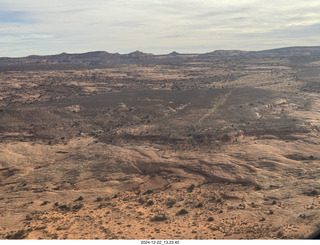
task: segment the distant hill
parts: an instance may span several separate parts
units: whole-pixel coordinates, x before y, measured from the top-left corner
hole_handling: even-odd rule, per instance
[[[140,51],[137,51],[130,53],[126,55],[123,55],[123,57],[130,58],[140,58],[153,57],[154,55],[150,53],[144,53]]]
[[[265,55],[270,56],[268,55],[279,56],[316,56],[320,55],[320,46],[316,46],[312,47],[289,47],[274,49],[261,51],[255,52],[248,52],[254,54]]]
[[[234,57],[240,57],[245,55],[251,52],[246,51],[236,50],[215,50],[215,51],[208,53],[206,53],[199,56],[202,57],[219,58]]]
[[[62,54],[40,56],[38,55],[31,55],[26,57],[16,58],[12,58],[6,57],[0,58],[0,70],[32,69],[56,69],[73,67],[104,66],[119,64],[142,63],[154,63],[183,61],[189,59],[205,59],[228,58],[257,58],[281,56],[281,57],[302,56],[320,56],[320,46],[308,47],[304,47],[288,47],[268,50],[258,51],[226,50],[215,50],[215,51],[203,54],[182,54],[175,52],[165,55],[154,55],[150,53],[144,53],[140,51],[136,51],[128,54],[110,53],[103,51],[98,51],[76,54],[60,53]]]
[[[289,47],[273,49],[260,51],[252,51],[230,50],[218,50],[208,53],[200,55],[202,57],[218,58],[235,57],[249,58],[260,57],[282,56],[287,56],[285,57],[294,56],[319,56],[320,54],[320,46],[316,46],[314,47]]]

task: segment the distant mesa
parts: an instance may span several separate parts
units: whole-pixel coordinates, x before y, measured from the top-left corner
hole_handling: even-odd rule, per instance
[[[180,55],[178,52],[174,51],[169,54],[171,56],[175,56]]]
[[[248,51],[236,50],[215,50],[215,51],[208,53],[204,54],[204,56],[219,57],[232,57],[241,56],[248,53]]]
[[[307,56],[311,55],[316,56],[320,55],[320,46],[298,46],[296,47],[288,47],[275,49],[259,51],[254,53],[259,53],[260,55],[279,56]]]

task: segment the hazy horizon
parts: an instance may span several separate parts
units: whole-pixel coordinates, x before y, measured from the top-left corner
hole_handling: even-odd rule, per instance
[[[30,56],[50,56],[59,55],[64,53],[70,55],[81,54],[99,52],[106,52],[112,54],[117,54],[124,55],[136,52],[138,51],[143,53],[147,53],[142,50],[137,50],[126,53],[114,52],[109,52],[106,50],[87,50],[89,51],[77,52],[70,52],[64,51],[60,53],[36,54],[31,54],[23,56],[0,56],[0,58],[22,58]],[[276,47],[271,49],[257,50],[249,50],[231,49],[227,49],[211,50],[201,53],[185,53],[177,52],[177,53],[181,55],[195,55],[208,53],[216,51],[239,51],[252,52],[250,51],[256,52],[263,51],[280,49],[285,48],[307,48],[320,47],[320,46],[292,46],[288,47]],[[147,52],[149,53],[147,54],[158,55],[167,55],[173,52],[177,51],[173,50],[171,52],[165,53],[160,53],[156,54],[152,52]]]
[[[51,3],[47,0],[39,1],[26,0],[17,2],[6,0],[0,0],[1,7],[0,14],[0,57],[22,57],[30,55],[47,55],[65,53],[82,53],[97,50],[124,54],[140,50],[145,53],[162,54],[167,54],[173,51],[181,53],[204,53],[216,50],[238,50],[255,51],[292,46],[317,46],[320,42],[320,2],[315,0],[299,1],[278,1],[244,0],[240,1],[230,0],[223,1],[219,0],[175,0],[171,1],[165,0],[150,1],[142,0],[126,1],[128,0],[112,1],[93,0],[89,2],[84,0],[58,0]]]

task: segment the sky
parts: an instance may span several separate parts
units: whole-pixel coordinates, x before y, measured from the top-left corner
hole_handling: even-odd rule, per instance
[[[34,54],[41,55],[58,54],[63,52],[72,53],[79,53],[93,51],[106,51],[112,53],[128,53],[138,50],[148,53],[159,54],[165,54],[175,51],[182,53],[204,53],[222,49],[261,50],[291,46],[320,46],[320,0],[170,0],[35,0],[0,0],[0,57],[20,57]]]

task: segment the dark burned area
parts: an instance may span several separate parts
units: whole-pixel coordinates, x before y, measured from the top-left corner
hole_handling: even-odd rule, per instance
[[[206,90],[179,91],[153,90],[138,90],[120,91],[88,96],[73,96],[67,99],[55,100],[42,103],[36,102],[16,108],[4,109],[0,114],[0,120],[2,127],[1,132],[26,132],[33,136],[23,136],[22,140],[40,139],[61,142],[60,137],[71,138],[83,133],[89,134],[106,143],[129,141],[146,141],[152,143],[168,144],[172,146],[187,145],[193,146],[211,147],[212,143],[229,143],[230,139],[226,134],[241,131],[246,135],[254,136],[273,135],[283,139],[290,138],[290,134],[298,132],[307,132],[306,128],[301,126],[301,121],[288,116],[284,113],[278,118],[267,115],[262,118],[257,118],[254,109],[256,105],[261,106],[269,104],[278,96],[288,99],[289,95],[272,92],[268,90],[252,88],[222,89],[212,89]],[[131,134],[125,130],[120,134],[115,132],[121,128],[141,126],[146,125],[153,128],[145,132],[141,132],[137,134]],[[226,101],[217,107],[215,111],[200,121],[203,111],[209,110],[220,99],[225,97],[227,93],[231,93]],[[63,109],[76,104],[82,109],[78,112],[68,111]],[[188,105],[176,113],[167,112],[169,107],[173,109]],[[12,121],[7,120],[6,116],[1,122],[1,115],[8,114],[12,117]]]

